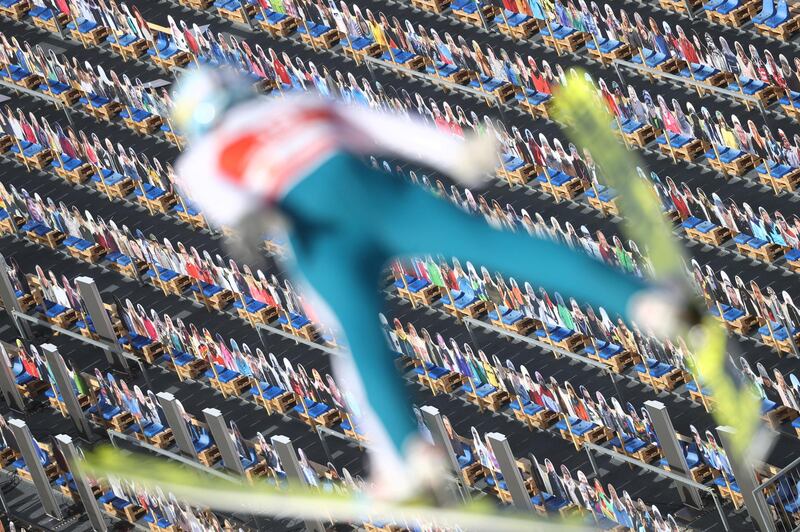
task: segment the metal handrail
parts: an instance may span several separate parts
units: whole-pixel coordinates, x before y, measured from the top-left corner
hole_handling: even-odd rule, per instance
[[[799,466],[800,466],[800,457],[798,457],[789,464],[781,469],[772,476],[765,480],[759,485],[754,490],[760,490],[765,488],[771,484],[775,480],[786,473],[790,470]]]
[[[135,363],[139,369],[148,387],[153,388],[147,371],[141,359],[127,352],[111,342],[100,340],[96,340],[70,330],[60,327],[49,322],[12,309],[8,312],[14,317],[24,320],[49,329],[54,332],[64,335],[105,351],[110,351],[121,356],[125,359]]]
[[[237,482],[241,479],[194,461],[181,455],[139,440],[134,437],[125,434],[114,430],[106,430],[113,446],[117,447],[116,440],[118,439],[145,449],[198,470],[201,472],[209,474],[231,482]]]
[[[39,91],[32,90],[25,87],[8,82],[0,80],[0,85],[9,89],[26,94],[34,98],[44,100],[48,102],[58,109],[60,108],[64,113],[70,125],[75,125],[68,107],[60,100],[52,96]]]
[[[666,72],[643,65],[629,61],[620,59],[613,59],[612,64],[617,65],[621,65],[627,68],[669,79],[698,88],[728,96],[733,98],[749,102],[761,108],[761,101],[757,98],[738,92],[708,84],[691,78],[687,78]]]
[[[559,355],[564,356],[581,363],[599,369],[608,375],[611,380],[617,394],[621,399],[623,396],[617,385],[614,375],[618,375],[632,382],[641,383],[641,381],[623,373],[617,373],[611,370],[609,367],[602,363],[566,350],[557,346],[545,343],[532,338],[515,333],[485,322],[468,317],[462,319],[470,333],[469,325],[470,323],[516,340],[521,341],[538,348],[550,351]],[[669,394],[679,398],[683,396],[671,390],[665,390]]]

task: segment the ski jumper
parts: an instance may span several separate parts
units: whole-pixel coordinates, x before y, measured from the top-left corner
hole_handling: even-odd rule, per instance
[[[451,176],[465,155],[461,139],[448,136],[412,120],[306,96],[291,96],[282,99],[256,100],[233,108],[218,127],[192,146],[179,163],[178,174],[183,183],[190,183],[194,198],[213,223],[232,224],[257,208],[278,208],[289,222],[289,238],[297,272],[316,290],[336,316],[344,332],[367,399],[398,452],[417,430],[410,402],[379,323],[383,300],[378,287],[385,266],[394,258],[424,255],[450,255],[595,305],[601,305],[611,313],[629,317],[629,300],[647,286],[644,281],[616,270],[556,242],[493,228],[482,219],[468,214],[416,186],[366,165],[358,156],[368,154],[383,154],[426,165]]]

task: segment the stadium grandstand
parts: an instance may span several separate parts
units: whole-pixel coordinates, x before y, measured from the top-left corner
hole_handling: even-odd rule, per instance
[[[366,401],[357,378],[337,368],[372,332],[369,322],[345,335],[316,295],[286,264],[300,247],[278,223],[260,225],[256,241],[245,241],[236,224],[220,223],[257,201],[186,187],[186,169],[206,165],[182,114],[181,80],[203,70],[234,73],[275,108],[307,92],[317,101],[338,101],[336,112],[398,117],[432,134],[430,148],[402,127],[377,132],[398,150],[359,153],[365,173],[383,176],[477,222],[469,247],[487,250],[482,225],[569,251],[638,286],[657,278],[663,256],[629,232],[638,223],[616,182],[597,164],[604,154],[579,141],[564,121],[559,94],[591,87],[589,104],[609,113],[604,138],[615,138],[635,162],[634,180],[648,192],[686,256],[680,267],[701,310],[728,333],[720,370],[760,407],[747,454],[738,447],[747,412],[721,398],[724,381],[697,373],[699,354],[687,337],[655,334],[664,316],[654,311],[637,323],[600,296],[585,298],[544,286],[545,278],[611,298],[616,288],[545,256],[530,261],[520,248],[501,250],[522,263],[505,272],[444,250],[463,248],[466,228],[427,223],[432,212],[407,209],[376,229],[410,238],[460,242],[429,254],[400,256],[381,269],[380,287],[363,271],[324,273],[350,305],[359,304],[358,278],[380,294],[380,339],[412,402],[414,433],[443,460],[443,495],[419,506],[459,511],[476,503],[499,524],[529,520],[529,530],[741,531],[786,532],[800,528],[800,1],[778,0],[0,0],[0,525],[5,530],[94,531],[484,530],[465,509],[462,522],[367,510],[347,520],[293,513],[291,488],[355,501],[376,496],[369,456],[380,463],[381,433],[398,429],[389,421],[375,427],[376,384],[365,374]],[[91,474],[78,466],[101,447],[124,459],[153,459],[207,478],[206,490],[234,481],[286,491],[286,511],[222,507],[115,473]],[[301,167],[317,145],[296,144],[259,154],[267,168],[286,160]],[[334,195],[302,204],[325,213],[340,209],[352,189],[343,184]],[[486,181],[465,178],[481,171],[476,138],[497,145]],[[280,138],[306,126],[266,114],[262,124]],[[378,210],[367,195],[362,207],[342,214],[361,227]],[[387,481],[399,493],[415,479],[400,473]],[[349,250],[343,245],[331,251],[330,265]],[[528,267],[542,276],[511,275]],[[243,166],[237,152],[227,166]]]

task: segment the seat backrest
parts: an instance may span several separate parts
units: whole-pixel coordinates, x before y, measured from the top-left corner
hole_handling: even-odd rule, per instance
[[[48,454],[39,446],[38,442],[34,438],[33,445],[42,466],[46,466],[50,463],[50,458]]]
[[[171,42],[165,35],[159,34],[156,41],[156,47],[158,51],[163,51],[169,48]]]
[[[472,460],[472,451],[468,446],[464,446],[463,451],[464,451],[462,456],[464,456],[467,460],[471,462]]]
[[[788,19],[789,12],[788,5],[786,0],[778,0],[777,5],[775,12],[775,15],[781,19]],[[770,0],[770,4],[772,1]]]
[[[198,436],[197,441],[198,444],[203,445],[210,443],[210,436],[207,431],[203,428],[202,428]]]
[[[187,421],[186,424],[190,434],[190,436],[194,441],[198,441],[200,436],[200,432],[199,430],[194,424]]]
[[[775,0],[762,0],[762,8],[761,12],[759,16],[762,18],[767,18],[772,16],[775,12]]]
[[[475,297],[474,291],[468,279],[462,277],[458,279],[459,289],[465,293],[468,297],[473,298]]]

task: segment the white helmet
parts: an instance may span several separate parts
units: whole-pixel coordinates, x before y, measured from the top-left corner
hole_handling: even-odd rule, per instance
[[[226,111],[241,103],[255,98],[257,94],[248,78],[229,68],[220,68],[214,69],[203,67],[189,71],[181,76],[173,93],[173,124],[177,130],[191,140],[198,138],[215,127]]]

